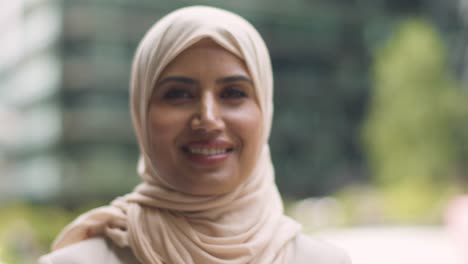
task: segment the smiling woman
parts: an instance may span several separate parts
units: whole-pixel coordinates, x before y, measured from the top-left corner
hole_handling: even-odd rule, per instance
[[[346,264],[349,260],[344,253],[334,247],[301,234],[299,225],[283,214],[282,202],[275,184],[268,143],[272,119],[272,70],[267,48],[258,33],[247,21],[232,13],[215,8],[198,6],[179,9],[166,16],[156,23],[144,37],[135,55],[132,74],[131,95],[132,119],[141,153],[138,172],[143,181],[133,192],[115,200],[111,205],[95,209],[81,216],[63,230],[54,243],[53,252],[41,258],[40,263],[136,263],[239,264],[243,263]]]
[[[162,178],[179,191],[190,194],[201,195],[210,195],[223,194],[233,190],[237,186],[250,174],[254,166],[262,144],[259,126],[262,122],[261,111],[257,101],[250,75],[243,61],[210,39],[203,39],[182,52],[164,69],[152,95],[148,113],[149,135],[154,164]]]

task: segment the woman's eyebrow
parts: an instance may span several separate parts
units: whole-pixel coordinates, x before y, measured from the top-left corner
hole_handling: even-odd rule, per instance
[[[158,81],[156,85],[158,86],[163,84],[167,82],[178,82],[186,84],[194,85],[198,84],[198,81],[194,79],[188,77],[180,76],[168,76],[170,77],[166,77]]]
[[[226,83],[230,82],[243,81],[247,82],[251,84],[253,84],[252,80],[246,76],[242,75],[232,75],[234,76],[229,76],[217,79],[216,82],[216,83],[220,84],[221,83]]]

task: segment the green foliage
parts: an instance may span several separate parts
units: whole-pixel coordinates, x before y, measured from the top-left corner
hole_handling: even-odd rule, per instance
[[[402,184],[388,188],[383,191],[375,186],[367,185],[350,185],[336,193],[336,197],[343,207],[346,225],[377,225],[381,224],[412,225],[414,224],[419,225],[423,224],[434,225],[439,225],[443,223],[443,217],[446,205],[456,190],[451,188],[440,190],[433,188],[415,187],[408,184]]]
[[[437,185],[429,182],[425,183],[424,182],[419,185],[401,184],[389,187],[381,193],[382,199],[382,203],[383,219],[385,223],[404,224],[443,224],[443,217],[446,206],[451,197],[456,194],[456,190],[451,186],[442,185],[437,188]]]
[[[401,24],[388,42],[376,55],[374,67],[374,80],[369,113],[363,132],[364,145],[375,181],[386,195],[388,209],[398,211],[402,214],[418,214],[426,210],[446,193],[460,166],[460,137],[454,137],[457,125],[466,108],[462,100],[463,96],[448,72],[445,49],[440,37],[431,25],[421,20],[413,19]]]
[[[10,264],[21,263],[35,263],[38,256],[48,251],[51,243],[60,230],[69,222],[70,222],[76,213],[68,212],[58,208],[18,204],[0,208],[0,263],[3,262]]]

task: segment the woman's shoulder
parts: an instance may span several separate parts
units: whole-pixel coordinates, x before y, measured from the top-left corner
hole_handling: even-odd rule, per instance
[[[296,238],[295,243],[295,259],[294,264],[306,264],[310,263],[321,264],[351,264],[351,261],[349,257],[343,250],[336,247],[324,241],[318,239],[314,239],[308,236],[303,234],[299,234]]]
[[[138,264],[138,261],[129,248],[119,248],[113,243],[102,237],[96,237],[94,238],[88,239],[55,251],[43,256],[39,260],[39,264],[61,264],[65,263],[84,264],[96,263],[117,264]]]
[[[104,238],[100,237],[95,237],[72,245],[53,252],[40,258],[39,264],[61,264],[65,263],[84,264],[95,263],[118,264],[138,264],[139,262],[129,248],[118,248],[115,244]],[[325,242],[317,239],[312,238],[303,234],[299,234],[295,240],[295,257],[294,264],[307,264],[312,262],[316,264],[350,264],[351,262],[349,258],[344,251]]]

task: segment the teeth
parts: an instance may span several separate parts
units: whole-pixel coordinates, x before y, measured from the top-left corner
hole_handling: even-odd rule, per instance
[[[227,149],[222,149],[204,148],[188,148],[189,152],[193,154],[208,155],[216,155],[223,154],[227,152]]]

